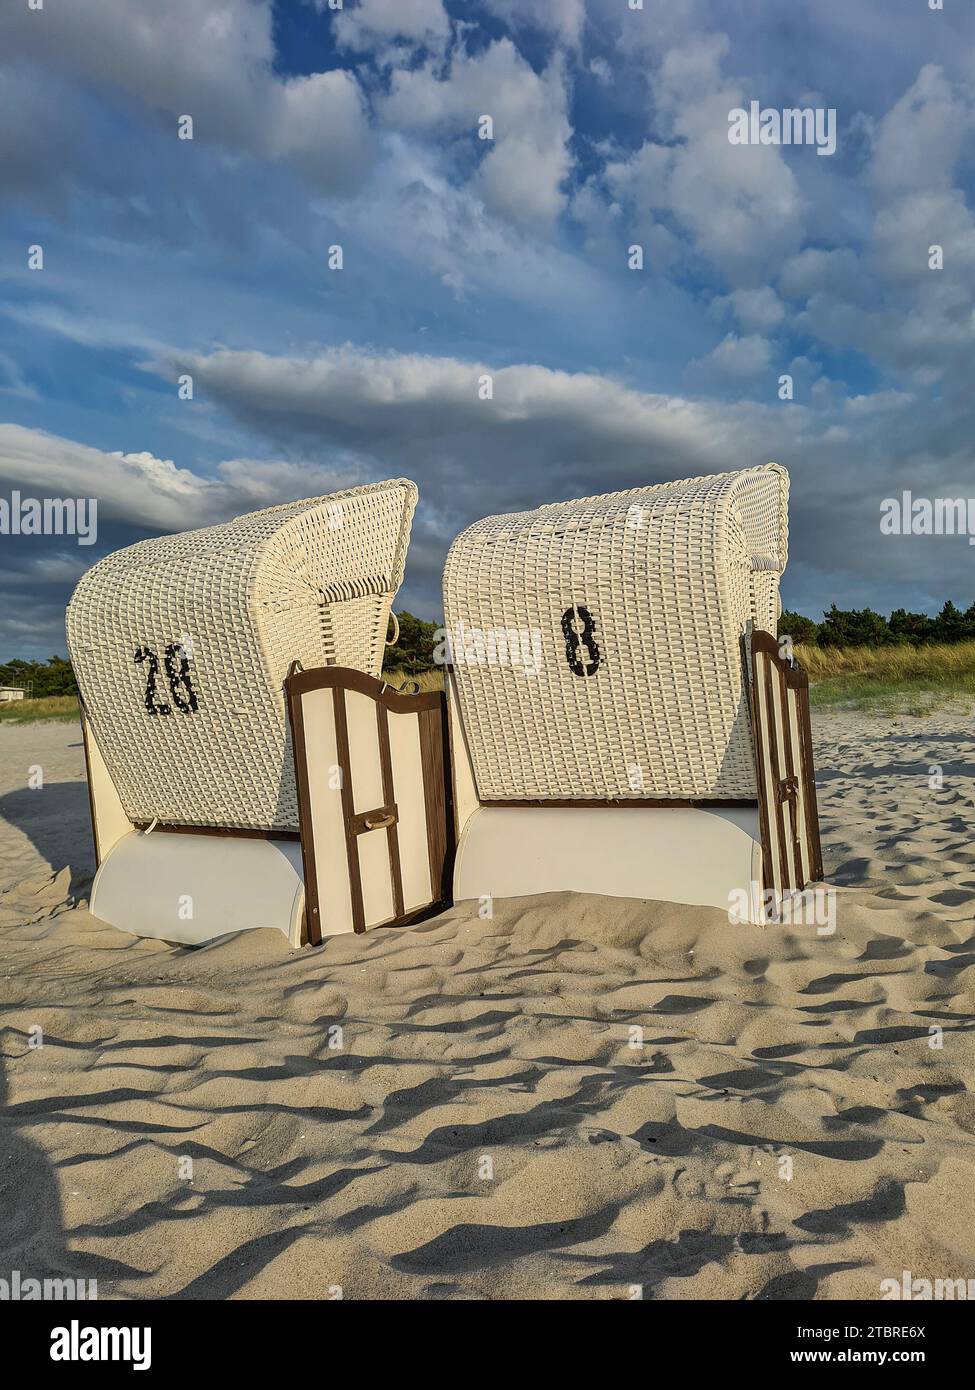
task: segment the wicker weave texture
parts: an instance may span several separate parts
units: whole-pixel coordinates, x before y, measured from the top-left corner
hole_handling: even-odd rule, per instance
[[[417,491],[412,481],[392,480],[245,514],[225,524],[139,542],[98,562],[79,582],[66,614],[69,651],[92,727],[127,814],[134,821],[260,829],[299,829],[293,765],[282,683],[294,659],[309,667],[336,663],[379,675],[392,600],[402,580]],[[185,657],[188,685],[179,679]]]
[[[741,642],[747,627],[775,631],[779,579],[787,558],[787,472],[772,465],[548,505],[529,512],[489,517],[464,530],[450,549],[444,574],[444,602],[460,704],[480,799],[727,798],[757,794]],[[531,650],[531,662],[510,658]]]

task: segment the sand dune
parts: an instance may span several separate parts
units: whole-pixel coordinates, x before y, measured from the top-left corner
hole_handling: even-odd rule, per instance
[[[98,1279],[100,1296],[285,1297],[501,1298],[648,1298],[877,1299],[883,1278],[975,1276],[975,1100],[971,1087],[975,1057],[975,739],[970,712],[915,720],[832,713],[815,717],[827,870],[838,885],[838,929],[732,927],[722,912],[562,895],[499,904],[491,921],[463,905],[418,928],[330,940],[322,950],[295,952],[275,933],[254,933],[191,950],[131,938],[94,922],[83,906],[92,866],[80,739],[75,725],[0,727],[0,1004],[1,1016],[0,1277],[10,1270]],[[25,789],[30,765],[44,768],[44,790]]]

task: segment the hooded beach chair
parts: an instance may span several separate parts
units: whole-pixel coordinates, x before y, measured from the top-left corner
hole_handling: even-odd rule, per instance
[[[446,845],[441,695],[400,696],[386,688],[380,676],[393,598],[402,580],[417,491],[412,482],[396,479],[252,512],[221,525],[143,541],[100,560],[80,580],[67,611],[68,644],[81,695],[97,867],[91,901],[92,915],[130,932],[190,943],[254,927],[279,927],[293,943],[407,918],[440,898]]]
[[[753,921],[774,917],[780,899],[822,875],[805,676],[775,640],[780,577],[786,562],[788,474],[775,464],[570,501],[480,520],[456,537],[444,572],[444,609],[453,670],[448,680],[457,844],[453,889],[455,899],[510,897],[565,890],[716,906]]]

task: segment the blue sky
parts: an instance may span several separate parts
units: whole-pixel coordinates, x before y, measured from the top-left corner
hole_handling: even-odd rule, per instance
[[[472,518],[565,497],[776,460],[791,470],[791,552],[784,602],[817,617],[826,605],[937,608],[947,595],[966,606],[975,596],[966,538],[881,536],[880,500],[904,489],[931,497],[973,493],[975,286],[975,12],[959,0],[821,0],[813,7],[773,0],[593,0],[316,0],[165,0],[48,0],[36,11],[23,0],[0,13],[0,495],[97,497],[99,544],[84,548],[63,537],[0,538],[0,657],[64,652],[63,608],[77,575],[102,553],[146,534],[207,524],[250,508],[376,478],[405,475],[418,481],[422,499],[401,605],[437,617],[441,560],[453,535]],[[836,108],[837,151],[728,143],[728,112],[755,99],[765,107]],[[44,270],[27,270],[30,245],[44,247]],[[193,401],[178,400],[176,380],[193,375]],[[478,399],[477,379],[492,373],[494,400]],[[779,376],[793,376],[794,400],[779,400]],[[944,246],[944,269],[928,268],[931,244]],[[631,245],[644,248],[643,270],[627,267]],[[177,138],[182,115],[193,116],[193,140]],[[478,139],[478,119],[488,114],[494,139]],[[343,269],[327,266],[332,245],[342,246]]]

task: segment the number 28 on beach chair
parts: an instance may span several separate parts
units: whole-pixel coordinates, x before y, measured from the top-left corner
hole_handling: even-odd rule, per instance
[[[455,899],[500,898],[564,890],[737,909],[741,921],[773,919],[783,897],[822,877],[806,677],[778,648],[779,580],[786,563],[788,474],[773,465],[608,494],[483,519],[465,530],[452,545],[444,573],[444,608],[452,666],[449,682],[457,848],[453,882]]]
[[[417,494],[414,483],[398,479],[258,511],[217,526],[141,542],[100,560],[78,584],[67,613],[68,646],[79,684],[98,866],[90,901],[93,915],[132,933],[194,943],[236,930],[276,926],[294,943],[408,918],[443,897],[447,802],[442,755],[443,696],[398,697],[379,680],[393,597],[401,582]]]

